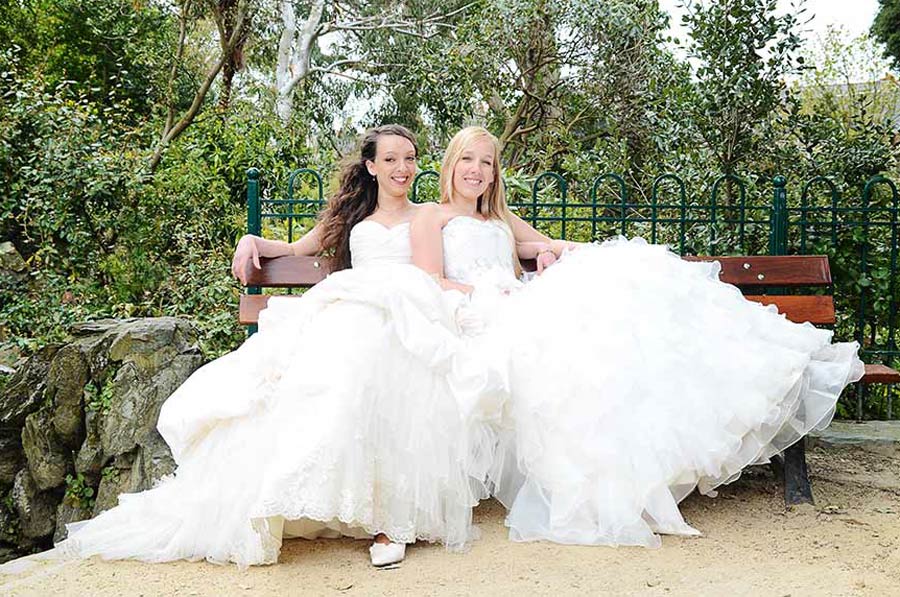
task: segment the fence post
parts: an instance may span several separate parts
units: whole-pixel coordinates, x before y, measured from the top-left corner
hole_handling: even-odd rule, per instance
[[[249,168],[247,171],[247,230],[249,234],[260,235],[261,232],[259,190],[259,179],[260,173],[257,168]]]
[[[259,196],[259,179],[260,173],[257,168],[251,168],[247,170],[247,230],[249,234],[253,234],[259,236],[261,233],[261,212]],[[246,289],[246,294],[256,295],[261,294],[261,289],[257,286],[251,286]],[[249,326],[247,331],[248,337],[254,334],[258,329],[257,323]]]
[[[770,255],[787,255],[787,226],[788,222],[787,205],[786,177],[779,175],[773,178],[773,186],[774,186],[772,207],[770,219]]]

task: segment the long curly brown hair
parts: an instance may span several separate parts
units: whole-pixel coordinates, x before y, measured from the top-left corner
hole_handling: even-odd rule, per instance
[[[377,207],[378,183],[367,170],[366,162],[375,160],[378,139],[385,135],[396,135],[411,141],[418,156],[418,148],[414,135],[406,128],[400,125],[391,124],[377,127],[366,132],[359,145],[359,150],[347,158],[342,165],[339,176],[339,187],[329,200],[319,219],[322,229],[321,244],[323,252],[334,255],[333,271],[351,268],[351,258],[349,241],[351,230],[355,224],[363,220],[373,213]]]

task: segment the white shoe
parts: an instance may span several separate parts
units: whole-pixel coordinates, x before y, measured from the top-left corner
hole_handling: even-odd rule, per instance
[[[376,542],[371,545],[369,549],[372,564],[377,567],[398,563],[404,559],[405,555],[406,544],[402,543],[389,543],[385,544]]]

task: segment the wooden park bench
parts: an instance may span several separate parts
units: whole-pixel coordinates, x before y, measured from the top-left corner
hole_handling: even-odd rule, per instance
[[[830,326],[836,322],[831,272],[827,256],[754,256],[692,257],[684,258],[694,261],[719,261],[721,265],[720,279],[741,289],[747,299],[769,305],[774,305],[790,320],[798,323],[809,322],[815,325]],[[324,279],[330,270],[331,262],[328,258],[288,256],[262,260],[262,269],[249,268],[249,287],[308,288]],[[804,442],[800,441],[785,451],[776,468],[783,472],[786,504],[812,503],[812,493],[807,471]],[[264,308],[269,296],[258,294],[243,294],[240,301],[240,323],[247,325],[256,324],[260,310]],[[900,372],[880,364],[868,364],[860,384],[892,384],[900,382]],[[534,271],[534,260],[523,262],[523,269]]]

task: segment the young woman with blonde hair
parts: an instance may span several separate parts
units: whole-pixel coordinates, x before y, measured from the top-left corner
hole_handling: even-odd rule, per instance
[[[412,259],[444,288],[460,290],[471,297],[466,310],[469,354],[503,364],[509,393],[504,403],[494,393],[463,408],[471,417],[494,422],[501,439],[489,477],[496,495],[510,510],[506,521],[513,540],[549,540],[563,543],[659,546],[658,533],[698,535],[682,518],[677,503],[695,488],[710,494],[717,485],[736,479],[745,465],[761,462],[829,422],[842,389],[863,374],[856,343],[831,344],[832,331],[791,323],[772,309],[744,299],[739,290],[718,280],[718,263],[688,263],[661,246],[649,245],[638,238],[576,247],[545,237],[508,211],[504,198],[498,142],[487,130],[474,127],[461,130],[450,143],[441,171],[442,204],[420,208],[411,222]],[[560,261],[525,285],[518,279],[517,258],[538,258],[538,266]]]
[[[505,191],[500,174],[499,143],[493,135],[481,127],[468,127],[457,133],[448,145],[443,159],[439,183],[441,195],[440,204],[424,205],[413,219],[411,235],[414,262],[435,277],[444,288],[453,288],[469,292],[472,286],[454,281],[444,275],[445,267],[442,245],[442,234],[446,226],[453,224],[451,231],[457,224],[465,226],[464,222],[452,223],[458,218],[500,227],[508,236],[511,260],[516,274],[521,274],[519,259],[536,259],[539,272],[551,264],[568,248],[575,247],[574,243],[552,239],[536,230],[510,211],[507,205]]]

